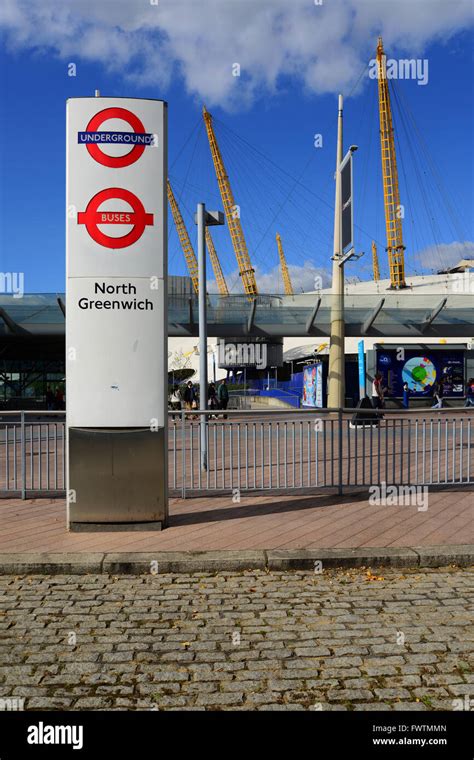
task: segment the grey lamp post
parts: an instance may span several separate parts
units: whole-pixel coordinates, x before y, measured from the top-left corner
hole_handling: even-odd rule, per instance
[[[352,155],[358,148],[353,144],[343,160],[343,96],[339,94],[338,107],[338,125],[337,144],[335,210],[334,221],[334,246],[332,279],[331,315],[328,379],[328,407],[342,409],[345,404],[345,360],[344,356],[345,334],[344,303],[344,264],[351,259],[359,259],[361,254],[356,254],[353,245],[353,201],[352,178]],[[347,164],[349,178],[348,187],[344,187],[343,172]]]
[[[200,411],[204,412],[207,408],[208,377],[207,336],[206,266],[206,253],[205,230],[206,226],[224,225],[225,221],[223,212],[217,211],[207,211],[204,203],[198,203],[195,221],[197,225],[198,245],[199,319],[199,344],[200,366]],[[207,470],[207,419],[205,414],[200,414],[201,469]]]

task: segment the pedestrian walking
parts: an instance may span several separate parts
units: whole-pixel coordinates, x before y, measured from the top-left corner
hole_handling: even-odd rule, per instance
[[[54,405],[57,410],[63,410],[64,408],[64,394],[62,389],[59,385],[58,387],[55,396],[55,401]]]
[[[226,381],[224,378],[219,385],[217,392],[217,396],[219,404],[219,408],[224,411],[227,409],[229,398],[229,393]],[[228,416],[224,413],[223,417],[225,420]]]
[[[175,411],[177,412],[181,411],[181,397],[179,387],[175,385],[172,392],[170,399],[170,407],[171,411]],[[173,423],[176,423],[177,419],[177,415],[173,415],[172,418]]]
[[[403,387],[403,401],[402,401],[404,408],[409,408],[409,394],[410,394],[408,382],[404,382]]]
[[[443,405],[443,391],[444,389],[442,380],[438,380],[440,381],[436,381],[433,387],[433,395],[434,403],[432,407],[434,409],[436,408],[441,409]]]
[[[181,408],[181,399],[178,386],[174,386],[171,394],[170,401],[171,409],[174,410],[180,410]]]
[[[197,409],[197,395],[196,390],[192,382],[188,380],[184,393],[184,397],[185,409],[188,410]]]
[[[378,409],[382,409],[383,405],[384,397],[382,383],[382,376],[379,371],[375,376],[372,383],[372,401],[374,408]]]
[[[217,410],[219,406],[217,395],[217,390],[214,382],[210,382],[208,390],[208,408],[212,411]]]
[[[55,397],[53,392],[50,386],[48,386],[47,389],[45,398],[46,402],[46,407],[48,411],[50,411],[54,410],[55,401]]]
[[[468,381],[466,388],[466,398],[465,405],[463,406],[467,407],[474,406],[474,378],[470,378]]]

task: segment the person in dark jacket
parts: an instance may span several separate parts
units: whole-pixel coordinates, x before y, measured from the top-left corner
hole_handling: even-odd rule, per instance
[[[183,397],[186,409],[189,410],[195,408],[196,398],[197,398],[196,391],[192,382],[189,380],[184,391]]]
[[[408,382],[405,381],[403,385],[403,404],[404,408],[409,408],[409,394],[410,394]]]
[[[55,396],[55,408],[58,410],[63,410],[64,408],[64,394],[62,389],[59,385],[58,387]]]
[[[217,392],[217,396],[219,404],[219,408],[222,410],[226,410],[228,405],[229,397],[229,393],[225,379],[223,379],[219,385]],[[225,419],[228,417],[224,413],[223,418]]]
[[[48,411],[50,411],[54,410],[55,402],[55,396],[50,386],[47,387],[46,396],[46,406]]]

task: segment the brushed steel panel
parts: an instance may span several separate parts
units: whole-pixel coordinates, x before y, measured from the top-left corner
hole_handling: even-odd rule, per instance
[[[134,428],[104,429],[69,428],[69,490],[75,492],[75,502],[69,502],[69,519],[71,523],[122,523],[167,521],[167,473],[165,467],[165,432],[162,428],[155,431]]]

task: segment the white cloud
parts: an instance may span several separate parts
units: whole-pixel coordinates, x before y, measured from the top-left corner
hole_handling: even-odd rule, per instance
[[[330,286],[331,276],[329,271],[315,266],[307,260],[302,266],[296,265],[288,265],[289,273],[295,295],[296,294]],[[278,265],[266,272],[257,266],[255,272],[258,289],[260,294],[284,294],[284,287],[280,268]],[[225,275],[228,286],[232,293],[237,291],[242,292],[241,281],[237,269],[229,275]],[[211,293],[218,293],[217,286],[215,280],[209,280],[207,290]]]
[[[471,0],[326,0],[320,6],[309,0],[160,0],[155,4],[148,0],[1,0],[0,21],[8,46],[15,49],[34,49],[59,56],[63,60],[99,61],[106,69],[121,73],[125,80],[166,89],[173,74],[180,77],[187,91],[211,106],[215,104],[230,108],[246,106],[260,94],[277,91],[284,76],[295,76],[307,90],[317,93],[331,93],[350,90],[373,52],[378,34],[382,32],[387,50],[419,56],[429,42],[436,39],[446,40],[453,34],[473,23],[474,9]],[[232,63],[240,63],[241,77],[232,76]]]
[[[416,253],[415,258],[424,269],[437,269],[453,267],[462,259],[474,260],[474,241],[452,241],[454,242],[430,246]]]
[[[470,241],[458,242],[458,241],[430,246],[414,254],[414,259],[422,271],[436,271],[454,266],[462,259],[474,260],[474,242]],[[315,266],[312,262],[307,261],[302,265],[288,265],[292,285],[295,294],[317,290],[321,287],[326,288],[330,287],[332,275],[330,269]],[[281,268],[277,265],[265,272],[260,266],[255,266],[255,273],[259,294],[284,294],[284,289]],[[364,267],[358,264],[357,269],[346,271],[346,281],[359,281],[366,278],[372,279],[372,267],[371,262],[367,261]],[[238,269],[225,275],[231,293],[243,292]],[[215,280],[208,280],[208,293],[217,293],[218,289]]]

